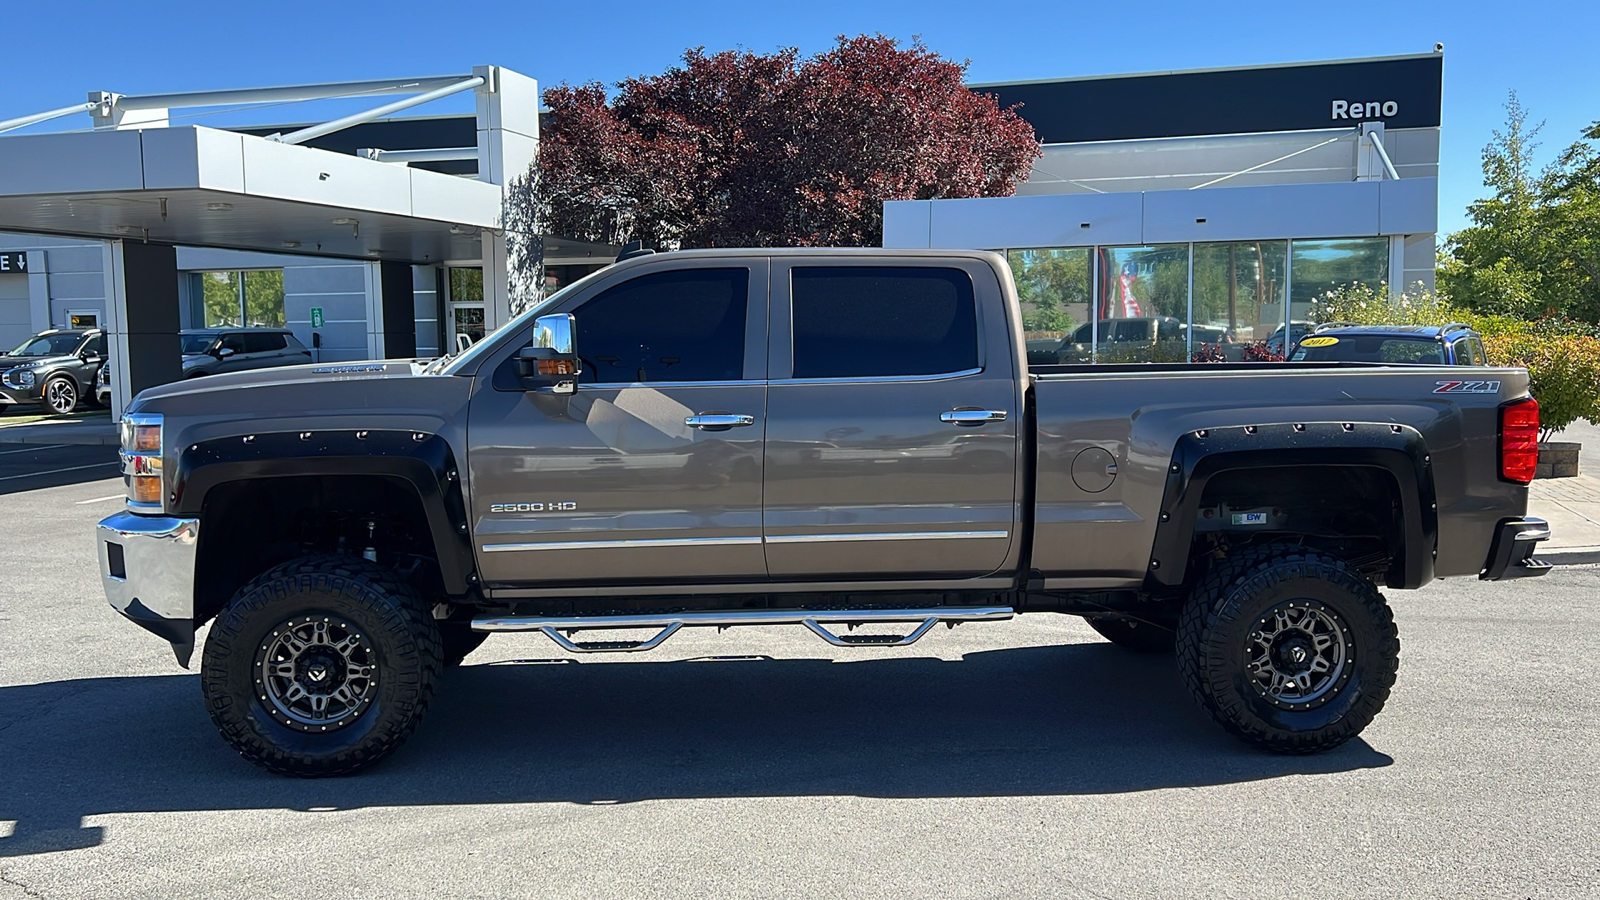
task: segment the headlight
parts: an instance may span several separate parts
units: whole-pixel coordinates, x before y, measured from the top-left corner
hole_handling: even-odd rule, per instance
[[[160,511],[162,507],[163,488],[162,465],[162,416],[158,414],[126,414],[121,423],[121,448],[122,468],[127,488],[128,508],[137,511]]]
[[[32,368],[23,367],[9,370],[4,374],[3,379],[8,386],[15,388],[31,388],[35,382],[36,376]]]

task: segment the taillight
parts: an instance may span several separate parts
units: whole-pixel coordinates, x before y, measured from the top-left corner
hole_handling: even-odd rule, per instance
[[[1507,480],[1524,484],[1531,482],[1535,475],[1538,459],[1539,407],[1533,398],[1526,398],[1500,406],[1499,440],[1501,477]]]

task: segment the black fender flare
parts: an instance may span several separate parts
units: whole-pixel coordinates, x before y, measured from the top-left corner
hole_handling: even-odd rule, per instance
[[[1201,429],[1185,433],[1175,443],[1159,514],[1148,576],[1155,585],[1169,588],[1184,584],[1200,502],[1210,478],[1227,471],[1291,467],[1367,467],[1387,471],[1397,482],[1402,510],[1402,541],[1385,581],[1390,588],[1417,588],[1432,580],[1438,531],[1436,497],[1430,454],[1420,433],[1408,426],[1383,423],[1345,423],[1333,422],[1260,425]]]
[[[445,587],[451,595],[467,594],[476,577],[460,471],[449,443],[440,435],[396,430],[330,430],[313,432],[252,434],[207,440],[180,449],[171,483],[173,514],[199,517],[207,494],[218,485],[245,480],[308,476],[379,475],[401,480],[415,489],[422,503]]]

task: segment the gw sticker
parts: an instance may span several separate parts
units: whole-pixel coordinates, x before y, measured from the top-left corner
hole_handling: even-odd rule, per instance
[[[1319,347],[1335,345],[1339,342],[1339,338],[1328,336],[1320,336],[1316,337],[1310,337],[1301,341],[1300,346],[1309,347]]]
[[[1497,381],[1438,381],[1433,392],[1438,394],[1449,393],[1499,394],[1501,382]]]
[[[576,502],[566,501],[553,502],[495,503],[490,505],[490,514],[503,513],[514,513],[556,511],[574,511],[578,508]]]

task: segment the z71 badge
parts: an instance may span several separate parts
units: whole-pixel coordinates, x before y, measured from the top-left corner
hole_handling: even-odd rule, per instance
[[[1494,394],[1499,392],[1501,383],[1497,381],[1438,381],[1434,393],[1455,393]]]

